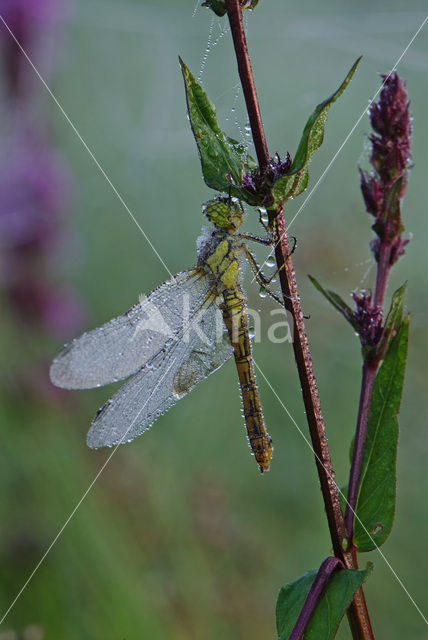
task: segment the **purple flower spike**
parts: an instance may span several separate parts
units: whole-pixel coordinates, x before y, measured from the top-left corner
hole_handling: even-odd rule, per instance
[[[371,176],[367,173],[361,170],[360,171],[361,189],[365,203],[367,212],[371,214],[376,218],[380,212],[382,201],[382,193],[379,185],[375,178]]]
[[[360,297],[353,291],[352,296],[356,305],[356,310],[354,316],[362,346],[373,346],[378,343],[383,330],[382,323],[383,314],[380,306],[373,303],[371,292],[362,291]]]
[[[367,212],[374,216],[375,221],[372,227],[378,237],[370,244],[377,261],[385,251],[389,252],[389,265],[393,265],[404,252],[404,248],[410,240],[402,241],[401,234],[404,229],[401,221],[400,206],[407,184],[407,174],[410,161],[411,123],[408,99],[404,84],[395,72],[388,76],[382,75],[384,83],[378,102],[372,104],[370,108],[370,118],[374,133],[370,137],[372,148],[370,162],[374,170],[372,174],[360,170],[361,188]]]

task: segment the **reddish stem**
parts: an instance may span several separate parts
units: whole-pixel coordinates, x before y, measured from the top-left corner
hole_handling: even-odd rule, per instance
[[[334,552],[346,568],[356,568],[356,560],[352,557],[352,549],[344,550],[343,543],[347,538],[347,532],[340,504],[331,461],[314,373],[301,310],[294,270],[291,259],[282,209],[275,213],[279,240],[275,245],[275,252],[281,287],[285,307],[293,316],[293,346],[314,453]],[[262,123],[242,19],[242,13],[239,0],[226,0],[226,4],[237,61],[255,147],[261,172],[269,163],[269,155]],[[348,614],[349,623],[354,640],[373,640],[369,616],[361,587],[355,595]]]
[[[362,586],[357,589],[352,602],[347,612],[348,622],[352,632],[353,640],[375,640],[373,631]],[[352,547],[353,568],[358,569],[358,561],[355,547]]]
[[[336,557],[340,558],[347,567],[352,566],[344,551],[343,542],[347,537],[330,455],[315,377],[313,371],[313,364],[307,340],[296,280],[287,238],[283,214],[281,213],[276,217],[279,240],[274,247],[278,266],[285,265],[278,274],[286,310],[291,314],[293,321],[293,348],[300,381],[309,429],[325,507],[334,552]]]
[[[248,50],[242,16],[242,12],[239,0],[227,0],[227,4],[228,16],[238,65],[238,69],[248,113],[255,148],[260,168],[262,170],[266,167],[269,161],[269,154],[263,127],[251,63]]]
[[[364,360],[362,370],[362,377],[359,407],[352,459],[348,485],[348,492],[345,516],[345,522],[348,533],[349,539],[352,543],[354,516],[360,479],[361,470],[363,458],[363,451],[366,438],[367,428],[373,387],[378,367],[378,363],[369,363]]]
[[[364,360],[363,364],[359,406],[351,466],[349,477],[347,502],[345,516],[345,522],[350,545],[353,541],[354,519],[355,511],[360,481],[364,447],[366,438],[373,388],[380,361],[379,357],[374,360]],[[374,300],[374,305],[382,308],[390,270],[391,245],[387,242],[383,242],[380,247],[377,269],[377,273]]]
[[[286,309],[293,315],[293,345],[313,447],[335,555],[345,562],[342,542],[346,537],[346,530],[339,501],[325,430],[316,383],[299,300],[294,270],[292,264],[283,215],[281,210],[276,217],[279,240],[275,246],[275,250],[278,267],[284,266],[279,273],[282,292]],[[261,170],[269,163],[269,156],[258,103],[242,18],[242,12],[239,0],[227,0],[227,7],[240,78],[242,85],[255,147]]]
[[[390,243],[382,242],[380,249],[377,270],[376,285],[375,289],[374,304],[382,308],[390,270],[391,248]]]
[[[323,592],[333,572],[339,568],[344,568],[342,563],[337,557],[329,557],[324,560],[319,569],[316,577],[311,586],[297,620],[288,640],[301,640],[310,619]]]

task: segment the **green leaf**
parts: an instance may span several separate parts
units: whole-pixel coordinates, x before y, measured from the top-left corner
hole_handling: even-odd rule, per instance
[[[338,89],[328,98],[318,105],[306,123],[299,145],[290,170],[287,175],[280,178],[276,181],[273,187],[274,203],[272,208],[277,208],[291,197],[295,197],[301,193],[306,189],[309,177],[308,170],[308,166],[311,158],[314,153],[321,145],[323,141],[325,124],[329,108],[341,95],[348,85],[354,73],[361,58],[359,57],[350,70],[345,79]]]
[[[386,319],[384,328],[381,339],[379,343],[378,350],[382,357],[389,347],[392,340],[395,336],[402,322],[404,301],[404,296],[406,289],[407,283],[404,283],[400,288],[395,291],[392,297],[391,305]]]
[[[359,552],[370,551],[384,543],[391,530],[395,513],[396,487],[396,462],[398,438],[398,415],[401,401],[407,354],[409,318],[405,317],[396,335],[390,344],[375,380],[372,397],[362,464],[360,485],[355,510],[354,543]],[[396,304],[400,305],[398,294]]]
[[[252,205],[260,204],[260,201],[247,191],[242,185],[242,175],[257,167],[253,159],[246,152],[244,145],[226,136],[218,124],[215,108],[202,88],[184,63],[180,58],[181,66],[185,85],[188,113],[192,129],[199,152],[204,180],[209,187],[215,190],[230,193]]]
[[[372,569],[371,565],[365,570],[340,570],[333,573],[316,607],[303,636],[304,640],[329,640],[334,638],[342,618],[350,604],[355,592],[367,578]],[[279,640],[287,640],[296,622],[310,588],[317,575],[317,571],[311,571],[306,573],[294,582],[284,585],[279,592],[276,608],[276,621]]]
[[[327,289],[324,289],[320,283],[312,276],[308,275],[309,279],[318,291],[322,293],[324,296],[336,310],[343,314],[345,318],[354,328],[354,329],[358,330],[358,325],[355,320],[354,313],[352,309],[339,295],[332,291]]]
[[[227,10],[223,1],[224,0],[205,0],[202,4],[201,6],[209,8],[213,10],[216,15],[220,17],[224,16],[227,12]]]
[[[201,6],[207,7],[213,10],[216,15],[220,17],[224,16],[227,12],[224,0],[205,0]],[[247,9],[252,10],[257,6],[259,0],[241,0],[241,9],[243,10]]]

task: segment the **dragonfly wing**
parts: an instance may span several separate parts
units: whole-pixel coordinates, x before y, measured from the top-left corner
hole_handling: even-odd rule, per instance
[[[190,330],[184,330],[153,360],[147,364],[118,390],[114,396],[100,409],[92,423],[87,440],[88,445],[93,448],[128,442],[148,429],[159,416],[164,413],[197,384],[217,369],[232,356],[233,350],[218,307],[213,298],[209,305],[205,304],[201,310],[199,321],[199,331],[192,330],[198,314],[194,314],[190,323]]]
[[[50,371],[51,380],[57,386],[68,389],[80,389],[100,386],[123,379],[136,372],[165,347],[165,343],[176,335],[192,313],[201,306],[209,288],[208,279],[200,269],[195,268],[177,274],[173,279],[164,283],[124,314],[93,330],[85,333],[64,346],[53,362]]]

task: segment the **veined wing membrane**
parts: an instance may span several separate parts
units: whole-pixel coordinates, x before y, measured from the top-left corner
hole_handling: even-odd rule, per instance
[[[219,317],[216,313],[220,311],[213,295],[211,293],[202,307],[193,313],[187,326],[166,344],[164,350],[123,385],[98,413],[92,423],[87,439],[88,446],[95,448],[128,442],[148,429],[152,423],[192,389],[197,384],[221,366],[234,353],[226,330],[220,317],[220,331],[218,323]]]
[[[91,331],[87,332],[65,345],[53,362],[50,371],[51,380],[57,386],[68,389],[79,389],[97,387],[123,379],[135,373],[164,348],[166,342],[174,337],[197,309],[201,307],[209,289],[209,282],[202,270],[195,268],[177,274],[173,279],[162,284],[124,314]]]

